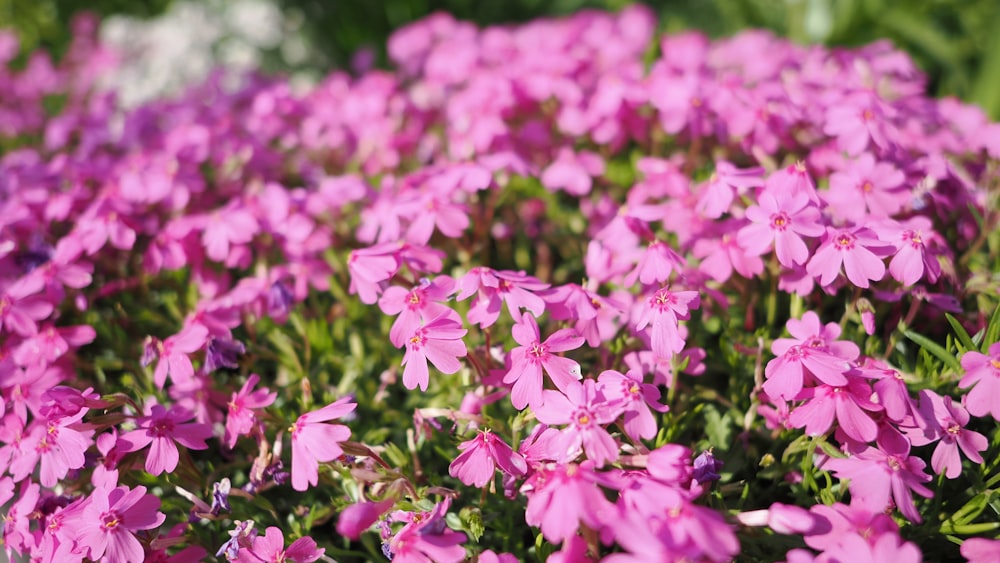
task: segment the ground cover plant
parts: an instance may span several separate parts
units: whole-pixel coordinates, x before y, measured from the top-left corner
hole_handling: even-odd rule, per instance
[[[183,95],[124,111],[94,82],[115,58],[93,39],[93,20],[78,19],[74,44],[57,65],[41,52],[0,72],[0,469],[3,545],[9,557],[34,560],[437,561],[880,561],[997,560],[1000,387],[999,127],[974,106],[925,96],[923,77],[904,54],[881,42],[850,51],[803,47],[754,30],[712,43],[697,32],[660,36],[648,11],[637,7],[484,29],[439,14],[397,31],[387,45],[395,70],[333,75],[302,93],[279,78],[218,76]],[[0,37],[0,60],[14,61],[18,46],[9,33]]]

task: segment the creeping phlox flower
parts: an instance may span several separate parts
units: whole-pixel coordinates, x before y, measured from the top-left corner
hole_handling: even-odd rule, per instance
[[[552,334],[543,343],[537,322],[533,315],[523,315],[512,329],[514,340],[521,345],[510,350],[511,363],[510,368],[502,382],[512,385],[511,398],[514,408],[523,409],[526,405],[536,409],[544,400],[542,375],[544,370],[556,387],[565,392],[574,383],[582,378],[579,364],[571,359],[555,355],[554,352],[563,352],[579,348],[585,340],[573,329],[561,329]]]
[[[428,361],[444,374],[453,374],[461,368],[462,364],[458,358],[467,356],[467,348],[462,338],[468,332],[462,326],[457,314],[450,309],[446,309],[438,316],[413,330],[405,342],[406,350],[402,363],[404,367],[403,376],[404,386],[409,389],[419,388],[425,392],[429,383]]]
[[[350,429],[343,425],[325,423],[353,412],[357,406],[350,397],[343,397],[320,409],[301,415],[289,429],[291,435],[292,457],[291,475],[293,488],[299,491],[304,491],[318,483],[318,463],[329,462],[344,454],[339,442],[345,442],[350,436]]]
[[[1000,342],[991,345],[988,351],[988,355],[973,351],[966,352],[961,359],[961,364],[966,373],[959,382],[959,388],[972,388],[965,398],[965,405],[971,415],[980,417],[989,414],[995,419],[1000,421]]]
[[[524,457],[519,453],[513,451],[508,444],[491,431],[486,430],[478,433],[474,439],[459,444],[458,449],[462,451],[452,462],[449,467],[449,474],[461,480],[464,484],[481,488],[494,479],[496,467],[507,475],[513,477],[520,477],[525,475],[528,469]]]
[[[925,97],[925,79],[910,59],[883,41],[855,50],[802,47],[758,30],[715,41],[696,31],[659,37],[652,10],[636,4],[613,14],[585,11],[565,19],[483,29],[440,13],[396,31],[386,47],[395,71],[375,70],[359,55],[354,74],[336,72],[304,92],[277,78],[216,76],[176,97],[126,109],[98,81],[116,58],[95,40],[96,20],[78,18],[66,57],[21,52],[14,33],[0,29],[0,383],[0,498],[3,551],[12,560],[186,561],[201,558],[212,535],[202,520],[234,522],[215,556],[233,561],[312,562],[375,531],[392,561],[509,563],[526,554],[496,553],[497,545],[528,545],[506,517],[520,512],[541,543],[559,543],[549,563],[729,561],[795,544],[786,561],[920,561],[922,547],[938,559],[955,559],[959,549],[940,537],[988,528],[981,515],[966,528],[948,512],[988,500],[988,490],[947,483],[957,502],[918,502],[933,493],[928,466],[942,478],[989,482],[980,464],[995,453],[981,417],[1000,419],[1000,343],[986,342],[990,314],[974,308],[994,301],[995,279],[978,274],[990,264],[1000,127],[973,105]],[[938,342],[959,331],[961,381],[933,372],[937,359],[898,337],[903,326]],[[850,503],[794,507],[760,498],[778,487],[786,499],[830,498],[813,470],[832,472]],[[699,413],[721,414],[708,429],[742,427],[739,439],[700,452],[663,439],[698,440],[703,425]],[[396,421],[400,405],[413,409],[413,428],[378,428],[380,418],[341,425],[356,408],[355,399]],[[785,456],[755,472],[737,461],[743,448],[762,450],[793,437]],[[972,561],[1000,561],[996,541],[967,537],[960,553]],[[386,366],[381,340],[356,344],[390,322],[390,345],[404,349],[401,367]],[[295,418],[288,409],[332,392],[351,395]],[[749,471],[760,481],[747,483],[736,515],[726,490]],[[889,514],[898,509],[903,527],[926,519],[919,548]],[[785,316],[783,293],[793,294],[786,336],[772,322]],[[338,506],[336,542],[318,532]],[[353,431],[365,440],[407,440],[385,446],[346,442]],[[725,383],[728,393],[705,393],[708,383]],[[845,312],[839,323],[820,320],[835,309]],[[340,471],[320,473],[320,465],[336,460]]]
[[[187,422],[194,417],[192,412],[178,405],[171,406],[169,410],[160,404],[151,403],[147,405],[146,414],[136,418],[137,429],[120,435],[118,439],[121,451],[126,452],[138,451],[148,446],[150,450],[145,459],[145,470],[153,475],[175,471],[179,461],[178,444],[193,450],[207,449],[206,440],[213,436],[212,428],[207,424]]]

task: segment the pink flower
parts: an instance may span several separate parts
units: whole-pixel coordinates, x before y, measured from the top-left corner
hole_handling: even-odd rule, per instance
[[[366,248],[353,250],[348,260],[348,267],[351,277],[349,290],[352,294],[357,293],[361,301],[366,304],[375,304],[385,283],[396,273],[400,266],[399,245],[393,242],[389,242]]]
[[[502,382],[512,384],[511,399],[514,406],[519,410],[530,404],[534,408],[542,404],[542,377],[543,369],[559,390],[565,390],[571,384],[582,378],[579,364],[572,360],[553,354],[579,348],[585,340],[572,329],[561,329],[552,334],[542,343],[539,328],[533,315],[523,315],[513,328],[512,333],[515,340],[520,345],[510,350],[511,366]]]
[[[21,279],[5,288],[0,295],[0,330],[6,327],[8,332],[13,332],[25,337],[33,335],[37,332],[36,322],[46,318],[53,312],[53,305],[42,296],[36,294],[42,290],[44,285],[43,279],[37,276],[30,276]]]
[[[576,154],[570,149],[565,147],[560,150],[556,159],[541,173],[540,180],[543,185],[551,191],[562,189],[571,195],[584,196],[590,192],[593,182],[593,177],[603,175],[605,168],[604,160],[598,154],[590,151],[582,151]]]
[[[239,391],[233,393],[228,404],[228,412],[225,429],[224,442],[228,448],[233,448],[237,441],[238,437],[250,433],[256,421],[256,416],[254,409],[264,408],[273,403],[277,396],[277,392],[271,392],[266,388],[250,391],[261,380],[257,374],[251,374]]]
[[[987,355],[974,351],[968,351],[961,357],[961,364],[966,373],[959,382],[959,388],[973,388],[965,397],[965,404],[968,412],[974,416],[981,417],[990,414],[1000,422],[1000,341],[991,345]]]
[[[318,548],[316,542],[311,538],[307,536],[299,538],[285,549],[283,532],[278,527],[268,527],[263,536],[257,535],[253,540],[252,546],[247,549],[240,549],[239,554],[235,561],[239,563],[310,563],[319,559],[325,552],[325,548]]]
[[[211,213],[206,219],[202,239],[208,258],[217,262],[226,262],[232,257],[231,246],[246,244],[250,242],[260,229],[257,219],[250,211],[232,206]]]
[[[165,519],[165,514],[158,512],[160,500],[154,496],[146,494],[146,488],[140,485],[133,490],[123,485],[113,489],[98,488],[89,497],[82,516],[79,520],[79,531],[76,539],[80,545],[88,550],[88,557],[96,561],[106,556],[108,561],[119,561],[125,563],[141,563],[144,559],[144,550],[135,535],[137,531],[153,529],[161,525]]]
[[[1000,560],[1000,540],[984,538],[974,537],[966,539],[962,544],[960,551],[962,556],[966,558],[969,563],[988,563]]]
[[[905,175],[889,162],[877,162],[871,153],[865,152],[856,160],[850,163],[844,171],[830,174],[830,189],[826,196],[826,200],[840,216],[859,225],[866,216],[873,218],[886,218],[898,213],[911,197],[910,192],[904,185]]]
[[[865,93],[846,97],[840,103],[830,106],[827,111],[824,132],[837,138],[838,146],[852,156],[860,155],[868,146],[870,141],[876,146],[885,150],[891,145],[887,137],[892,133],[888,121],[894,112],[890,106],[880,101],[874,94]]]
[[[759,195],[758,204],[747,209],[746,216],[752,223],[740,229],[737,235],[738,242],[746,251],[748,255],[755,256],[764,254],[773,242],[778,261],[788,268],[806,263],[809,257],[809,251],[802,236],[816,237],[823,233],[819,211],[811,202],[807,194],[786,195],[765,190]]]
[[[541,315],[545,310],[545,301],[533,292],[546,289],[550,286],[523,272],[499,271],[484,267],[477,267],[472,269],[459,280],[459,293],[456,298],[461,301],[475,294],[467,317],[470,323],[479,324],[481,328],[486,328],[495,323],[500,313],[502,303],[505,303],[512,318],[518,323],[521,319],[521,308],[527,309],[536,317]]]
[[[910,219],[897,228],[884,228],[886,234],[883,238],[895,244],[896,252],[889,264],[889,273],[898,281],[907,286],[913,285],[925,277],[929,283],[935,283],[941,274],[941,265],[935,254],[931,252],[930,245],[931,241],[940,237],[933,230],[929,219],[922,216],[917,216]]]
[[[665,287],[654,292],[647,300],[645,306],[640,309],[636,329],[640,331],[651,325],[651,349],[657,357],[668,359],[684,349],[685,341],[680,334],[679,321],[690,318],[690,310],[700,307],[700,298],[697,291],[672,291]]]
[[[445,516],[450,505],[450,498],[436,505],[430,513],[422,513],[420,519],[414,519],[410,513],[405,513],[401,519],[408,522],[388,543],[389,556],[394,563],[459,563],[465,559],[465,549],[460,545],[467,540],[465,534],[453,531],[445,525]]]
[[[721,160],[716,162],[716,169],[712,174],[705,186],[698,200],[697,208],[705,217],[715,219],[720,217],[730,209],[736,193],[745,191],[753,187],[762,187],[764,183],[763,179],[764,169],[760,167],[745,169],[739,169],[727,161]]]
[[[427,389],[429,376],[427,364],[428,360],[440,371],[447,374],[452,374],[458,371],[462,365],[458,358],[467,356],[467,347],[462,339],[467,332],[462,326],[453,310],[447,309],[446,311],[415,330],[406,342],[406,351],[402,364],[405,368],[403,374],[403,384],[408,389],[420,388],[423,392]]]
[[[553,446],[559,453],[558,461],[564,463],[574,460],[582,451],[598,467],[617,460],[619,453],[619,446],[603,426],[614,421],[622,411],[619,405],[610,403],[599,393],[595,380],[587,379],[582,384],[575,382],[567,386],[565,394],[550,390],[544,391],[542,404],[533,408],[539,421],[548,425],[568,425],[561,433],[559,438]]]
[[[185,327],[181,332],[162,341],[150,337],[146,343],[143,359],[143,366],[151,363],[154,356],[160,358],[154,373],[154,381],[158,388],[162,388],[169,374],[175,382],[186,382],[194,376],[194,368],[188,355],[200,349],[207,343],[209,333],[206,327],[200,324],[192,324]]]
[[[398,315],[390,330],[390,342],[397,347],[403,346],[408,335],[412,335],[420,326],[422,322],[426,322],[448,311],[448,307],[437,302],[446,300],[454,292],[455,282],[451,277],[442,275],[432,280],[422,279],[419,285],[408,291],[398,286],[392,286],[386,289],[378,303],[382,312],[388,315]]]
[[[604,479],[594,471],[594,462],[587,461],[581,464],[551,465],[536,472],[520,489],[528,498],[525,520],[529,525],[540,527],[543,537],[553,543],[568,540],[576,535],[581,523],[595,530],[599,529],[612,514],[614,507],[606,498],[600,485]]]
[[[974,463],[984,463],[980,452],[986,450],[989,444],[985,436],[967,428],[970,418],[969,414],[963,406],[949,397],[943,397],[930,390],[921,390],[920,395],[920,406],[925,418],[933,425],[929,429],[930,436],[911,436],[911,444],[918,446],[937,440],[938,442],[932,455],[932,467],[937,474],[944,474],[950,479],[955,479],[962,473],[962,463],[959,454],[959,449]]]
[[[684,264],[684,259],[666,244],[655,238],[649,245],[636,266],[624,279],[624,286],[629,287],[634,285],[637,280],[646,285],[665,283],[674,269],[679,268]]]
[[[932,497],[934,493],[923,484],[932,478],[924,472],[925,464],[920,458],[909,455],[908,445],[904,450],[887,452],[877,448],[869,447],[847,458],[828,459],[824,468],[833,470],[838,478],[850,480],[849,488],[852,496],[852,505],[857,504],[872,512],[880,512],[890,508],[890,498],[906,518],[919,524],[922,520],[913,500],[912,491],[926,498]]]
[[[318,463],[331,461],[341,456],[343,451],[339,444],[350,437],[350,429],[344,425],[330,424],[322,424],[327,421],[335,419],[354,411],[357,406],[349,397],[343,397],[323,408],[301,415],[290,428],[292,452],[292,485],[295,490],[304,491],[318,483]]]
[[[375,502],[365,501],[352,504],[340,512],[336,526],[337,533],[353,540],[359,539],[362,533],[369,529],[395,502],[391,499]]]
[[[462,451],[449,466],[449,474],[461,480],[464,484],[481,488],[492,481],[497,467],[508,476],[520,477],[527,473],[527,465],[523,456],[515,452],[501,439],[488,429],[477,434],[474,439],[463,442],[457,448]]]
[[[807,389],[796,397],[807,401],[790,413],[789,422],[793,428],[805,428],[809,436],[819,436],[828,432],[835,419],[846,435],[860,443],[874,442],[878,433],[878,425],[865,411],[874,412],[881,411],[882,407],[869,399],[872,393],[871,386],[862,378],[851,376],[844,386],[821,385]]]
[[[199,423],[186,423],[195,416],[192,412],[175,404],[168,410],[161,405],[155,403],[147,406],[147,415],[136,418],[137,429],[123,434],[119,438],[119,447],[122,452],[133,452],[151,446],[145,460],[146,471],[153,475],[174,471],[179,461],[179,454],[176,442],[190,449],[200,450],[209,448],[204,441],[213,435],[211,425]]]
[[[656,420],[650,409],[660,412],[667,412],[670,408],[660,403],[660,390],[655,385],[644,383],[641,373],[636,370],[630,370],[625,374],[612,370],[606,370],[600,374],[598,380],[600,393],[611,403],[618,403],[624,410],[624,428],[627,435],[634,440],[651,439],[656,435],[658,428]]]
[[[812,276],[818,278],[822,285],[829,286],[837,277],[843,267],[848,279],[857,287],[869,288],[869,280],[878,281],[884,277],[885,267],[882,259],[892,252],[890,247],[882,241],[869,229],[860,227],[852,229],[828,229],[826,238],[807,265],[807,272]]]
[[[53,487],[72,470],[82,468],[85,462],[85,452],[94,441],[90,438],[93,430],[78,430],[77,424],[85,414],[86,410],[72,417],[60,418],[45,421],[36,419],[30,425],[27,433],[19,439],[20,455],[12,459],[9,469],[12,476],[17,482],[30,475],[39,464],[39,482],[45,487]]]

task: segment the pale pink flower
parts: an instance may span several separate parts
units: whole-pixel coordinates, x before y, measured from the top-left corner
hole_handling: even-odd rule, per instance
[[[346,441],[350,436],[350,429],[343,425],[323,423],[343,416],[354,411],[357,406],[349,397],[344,397],[320,409],[301,415],[290,428],[292,452],[292,485],[295,490],[304,491],[318,483],[318,471],[319,463],[332,461],[344,454],[339,442]]]

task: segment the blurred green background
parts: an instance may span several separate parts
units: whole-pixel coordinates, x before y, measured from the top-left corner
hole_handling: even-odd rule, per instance
[[[803,43],[855,46],[885,37],[910,53],[929,78],[931,92],[940,95],[954,95],[983,106],[994,119],[1000,119],[1000,0],[646,0],[657,13],[665,30],[700,29],[713,36],[727,35],[749,27],[764,27]],[[618,9],[629,2],[622,0],[390,0],[382,1],[350,0],[272,0],[285,14],[292,14],[299,24],[294,32],[302,34],[311,51],[308,63],[322,69],[348,66],[351,54],[363,47],[373,48],[384,65],[384,42],[392,30],[439,9],[481,24],[522,21],[536,17],[567,14],[585,8]],[[68,22],[75,12],[87,9],[103,16],[123,13],[148,18],[167,10],[172,0],[0,0],[0,25],[15,27],[25,48],[43,46],[58,54],[66,49]],[[280,63],[270,67],[280,71]]]

